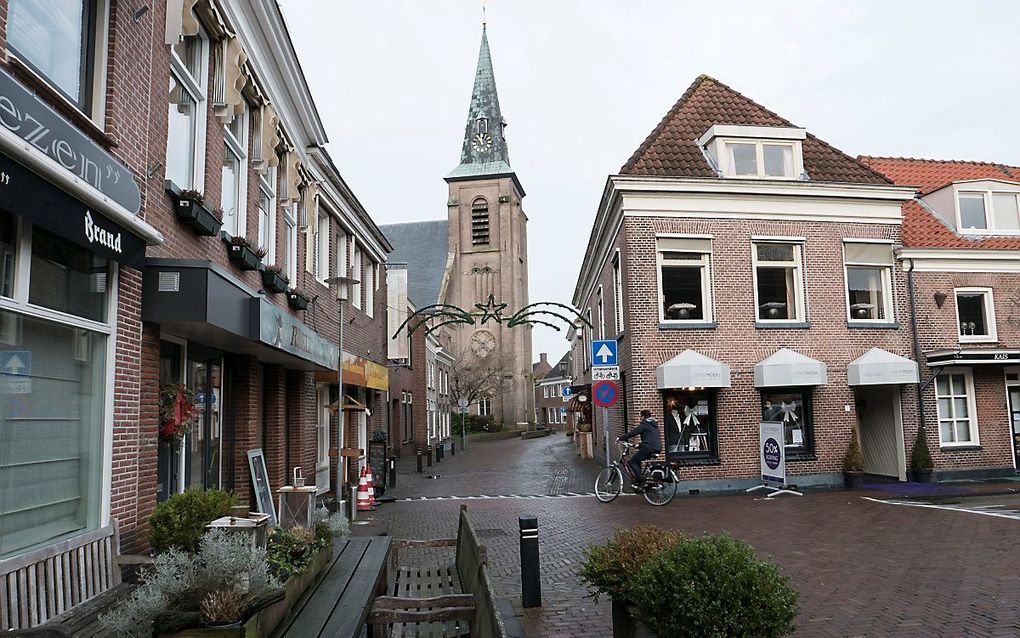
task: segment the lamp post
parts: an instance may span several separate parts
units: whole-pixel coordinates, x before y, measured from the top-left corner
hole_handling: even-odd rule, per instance
[[[335,495],[338,506],[344,495],[343,488],[344,484],[343,475],[343,458],[342,454],[344,434],[343,393],[343,349],[344,327],[344,307],[350,296],[351,286],[361,282],[348,276],[339,276],[326,278],[326,283],[332,287],[335,286],[339,308],[338,337],[337,398],[338,431],[337,444],[338,461],[336,478]]]

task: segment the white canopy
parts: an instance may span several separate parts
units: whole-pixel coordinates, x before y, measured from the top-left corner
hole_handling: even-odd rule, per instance
[[[787,348],[783,348],[753,366],[754,383],[755,387],[807,386],[822,385],[827,384],[827,369],[824,363],[801,354]]]
[[[849,364],[847,370],[848,382],[849,386],[917,383],[919,378],[918,371],[918,364],[914,361],[876,347],[870,350]]]
[[[657,389],[665,389],[689,387],[730,387],[730,370],[729,366],[692,350],[688,349],[656,368]]]

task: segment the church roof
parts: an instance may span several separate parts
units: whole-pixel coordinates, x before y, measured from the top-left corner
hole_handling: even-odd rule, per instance
[[[415,307],[419,309],[438,303],[448,257],[448,220],[435,220],[384,225],[380,227],[394,248],[388,259],[391,264],[406,264],[408,273],[408,298]]]
[[[448,179],[511,174],[507,144],[504,136],[506,123],[502,116],[500,108],[485,25],[483,29],[474,84],[469,109],[462,148],[460,164],[447,177]]]

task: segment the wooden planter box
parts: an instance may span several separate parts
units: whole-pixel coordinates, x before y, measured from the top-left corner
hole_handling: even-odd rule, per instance
[[[263,285],[267,291],[277,293],[286,292],[289,282],[281,273],[267,270],[263,270],[261,274]]]
[[[295,291],[292,291],[287,294],[288,305],[295,310],[302,310],[306,309],[310,301],[310,299],[302,294]]]
[[[225,626],[201,627],[170,633],[160,633],[159,638],[268,638],[280,623],[293,613],[297,602],[309,587],[315,584],[324,568],[328,566],[333,554],[332,545],[321,551],[306,571],[289,579],[285,584],[286,594],[284,598],[262,609],[243,622]]]
[[[174,202],[175,210],[178,221],[187,226],[197,235],[204,236],[214,236],[218,234],[222,226],[222,222],[201,203],[174,195]]]
[[[262,261],[251,247],[243,245],[228,244],[228,252],[230,260],[238,264],[244,270],[257,270]]]

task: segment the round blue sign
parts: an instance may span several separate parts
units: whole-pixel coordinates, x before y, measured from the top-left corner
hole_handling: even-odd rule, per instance
[[[771,469],[774,470],[779,467],[781,460],[781,449],[778,443],[775,439],[770,437],[763,443],[763,457],[767,466]]]

